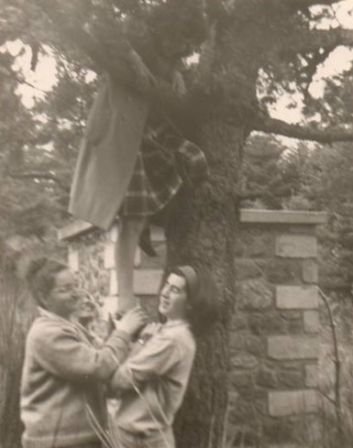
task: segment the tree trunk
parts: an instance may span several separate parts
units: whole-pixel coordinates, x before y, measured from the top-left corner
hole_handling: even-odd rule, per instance
[[[235,193],[241,161],[242,149],[246,135],[245,129],[227,125],[214,118],[203,125],[197,141],[206,153],[210,169],[209,179],[204,185],[194,188],[186,186],[181,194],[167,230],[168,252],[168,265],[188,263],[197,267],[207,269],[215,280],[217,287],[217,296],[213,298],[219,311],[219,319],[206,334],[197,340],[198,349],[189,389],[176,423],[176,433],[179,447],[221,448],[226,421],[229,361],[228,344],[228,325],[235,302],[234,244],[237,233],[237,208]]]
[[[1,448],[20,448],[23,428],[20,418],[20,385],[26,334],[35,314],[35,310],[33,305],[29,298],[27,293],[16,276],[16,268],[11,257],[6,251],[4,245],[0,242],[1,255],[0,258],[0,308],[1,312],[0,319],[0,444]]]

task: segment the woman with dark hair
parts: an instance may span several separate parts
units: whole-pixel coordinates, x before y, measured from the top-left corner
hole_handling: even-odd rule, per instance
[[[145,322],[145,316],[141,309],[136,308],[126,313],[110,336],[98,350],[94,344],[91,335],[83,326],[75,324],[71,319],[80,301],[80,297],[77,291],[75,278],[65,264],[42,257],[32,262],[26,274],[32,294],[38,305],[40,315],[34,322],[27,337],[21,388],[21,417],[24,424],[23,448],[38,448],[99,447],[106,442],[105,424],[106,408],[101,383],[108,380],[126,356],[131,337]]]
[[[172,427],[176,413],[180,407],[186,390],[193,363],[196,347],[193,331],[193,323],[197,322],[194,317],[200,313],[201,308],[207,309],[207,296],[201,297],[203,291],[201,278],[191,266],[180,266],[169,271],[160,293],[159,306],[159,312],[166,322],[162,325],[154,325],[151,337],[146,340],[142,338],[138,341],[139,348],[135,348],[126,361],[118,368],[111,381],[111,388],[121,400],[113,414],[111,427],[113,437],[120,448],[149,448],[174,448],[175,444]],[[141,334],[151,333],[151,325]]]

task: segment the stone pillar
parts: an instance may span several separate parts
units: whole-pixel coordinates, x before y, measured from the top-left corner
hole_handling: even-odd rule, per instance
[[[319,296],[317,286],[318,279],[316,226],[325,222],[326,214],[314,212],[251,210],[242,209],[240,213],[240,232],[236,249],[236,267],[237,295],[234,315],[231,325],[230,349],[231,353],[230,400],[228,416],[228,436],[234,441],[233,446],[268,446],[273,447],[306,446],[317,430],[318,397],[316,392],[317,382],[317,364],[319,352]]]
[[[134,292],[136,296],[142,299],[144,306],[152,308],[155,303],[155,299],[160,285],[163,269],[165,262],[165,237],[163,229],[158,227],[152,227],[151,232],[151,239],[157,257],[150,257],[144,254],[142,250],[138,247],[135,256],[134,285]],[[119,286],[117,282],[115,259],[115,243],[118,237],[118,232],[117,227],[113,227],[113,229],[107,234],[106,241],[104,245],[104,267],[109,273],[109,296],[105,298],[106,309],[110,311],[115,310],[119,299]]]
[[[119,297],[119,286],[117,282],[115,259],[115,246],[118,236],[118,225],[113,226],[109,232],[103,232],[96,229],[91,225],[82,221],[76,221],[59,230],[58,239],[68,244],[67,258],[70,269],[78,275],[82,286],[91,292],[101,305],[102,315],[105,319],[109,314],[113,315],[117,309]],[[152,258],[144,254],[140,248],[136,250],[134,280],[134,292],[141,300],[142,305],[146,308],[151,310],[151,314],[155,314],[156,295],[159,288],[165,261],[166,248],[164,232],[162,228],[151,226],[151,238],[156,255]]]

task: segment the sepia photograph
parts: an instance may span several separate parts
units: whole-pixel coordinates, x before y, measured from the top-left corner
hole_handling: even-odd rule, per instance
[[[0,448],[353,448],[353,0],[0,0]]]

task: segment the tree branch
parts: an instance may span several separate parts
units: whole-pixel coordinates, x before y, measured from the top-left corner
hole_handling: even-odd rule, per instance
[[[39,179],[48,180],[52,181],[58,185],[63,191],[67,192],[69,188],[55,175],[51,173],[47,172],[23,172],[17,171],[19,172],[10,172],[8,173],[10,177],[17,179]]]
[[[0,78],[5,77],[14,81],[15,81],[20,84],[24,84],[44,94],[48,93],[44,90],[39,88],[33,84],[24,79],[24,77],[18,73],[11,69],[11,70],[7,67],[3,66],[0,62]]]
[[[101,69],[124,86],[142,94],[156,104],[156,109],[163,111],[173,122],[177,121],[184,127],[192,118],[186,106],[186,99],[172,87],[170,83],[152,73],[135,49],[130,44],[118,22],[110,17],[105,17],[104,24],[93,20],[88,16],[79,19],[73,15],[67,6],[69,4],[56,0],[34,0],[37,5],[53,24],[61,35],[69,39]]]
[[[35,2],[40,9],[51,21],[61,35],[69,39],[89,57],[96,65],[127,86],[144,93],[148,92],[152,88],[154,80],[153,76],[142,60],[129,43],[121,29],[119,23],[108,18],[104,26],[100,23],[93,22],[88,24],[87,17],[77,17],[69,10],[58,1],[54,0],[35,0]]]
[[[279,48],[279,51],[287,52],[304,53],[314,51],[319,49],[332,50],[338,46],[342,45],[345,46],[353,46],[353,30],[340,28],[334,28],[336,29],[324,30],[312,30],[305,33],[301,33],[300,35],[291,37],[287,40],[285,40]]]
[[[344,142],[353,141],[353,130],[349,129],[340,128],[316,129],[299,125],[289,124],[281,120],[270,118],[264,118],[263,120],[259,120],[254,124],[253,130],[260,131],[266,133],[272,133],[302,140],[310,140],[325,144],[329,144],[335,142]]]
[[[290,7],[292,6],[296,8],[296,9],[310,7],[316,5],[324,5],[322,6],[329,5],[327,6],[337,3],[341,2],[343,0],[281,0],[281,4],[285,3]]]

